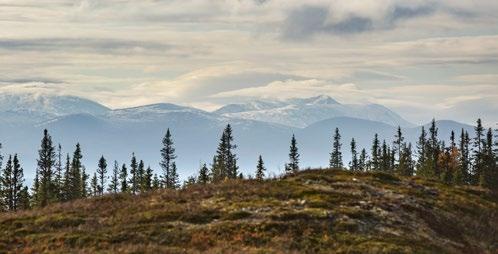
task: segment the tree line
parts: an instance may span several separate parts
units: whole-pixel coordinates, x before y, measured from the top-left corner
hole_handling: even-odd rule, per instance
[[[45,206],[51,203],[69,201],[82,198],[100,196],[109,193],[129,193],[136,194],[158,189],[177,189],[181,186],[175,161],[177,157],[171,132],[168,128],[162,142],[160,166],[162,170],[160,175],[156,174],[150,166],[146,167],[144,161],[139,159],[132,153],[129,164],[114,161],[110,170],[106,159],[102,154],[97,163],[97,168],[93,175],[88,174],[82,162],[83,155],[80,143],[76,144],[74,152],[63,155],[61,144],[55,146],[48,131],[44,130],[38,153],[36,174],[30,191],[25,184],[23,171],[18,154],[8,156],[3,167],[4,157],[0,154],[0,211],[13,211]],[[448,184],[477,185],[498,191],[497,144],[494,140],[492,128],[486,130],[478,119],[473,139],[462,128],[458,139],[452,130],[449,145],[438,138],[438,129],[434,119],[428,131],[423,127],[415,147],[410,143],[406,142],[400,126],[394,136],[394,141],[391,145],[385,140],[380,140],[377,134],[374,135],[370,152],[363,148],[360,152],[354,137],[350,143],[351,160],[347,166],[343,161],[340,130],[336,128],[333,134],[329,168],[349,170],[356,172],[377,171],[408,176],[414,175],[436,179]],[[185,186],[196,183],[201,184],[214,183],[229,179],[245,178],[238,168],[232,127],[229,123],[223,130],[216,152],[209,167],[205,162],[200,166],[197,176],[191,176],[182,184]],[[290,142],[289,159],[285,166],[286,173],[294,173],[300,170],[300,156],[296,138],[293,134]],[[258,158],[254,176],[256,180],[264,180],[266,168],[261,154]]]

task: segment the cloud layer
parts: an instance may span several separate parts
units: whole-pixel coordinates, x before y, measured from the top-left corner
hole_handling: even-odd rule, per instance
[[[8,0],[0,2],[0,92],[19,91],[33,88],[88,97],[111,107],[121,107],[166,101],[213,109],[222,104],[255,98],[295,97],[328,94],[343,102],[361,103],[365,102],[380,103],[392,108],[410,120],[419,123],[428,121],[433,116],[471,122],[477,115],[497,122],[498,91],[498,2],[490,0],[479,1],[421,0],[312,0],[308,1],[286,0],[171,0],[167,1],[95,0],[74,1],[66,0],[35,1],[31,0]]]

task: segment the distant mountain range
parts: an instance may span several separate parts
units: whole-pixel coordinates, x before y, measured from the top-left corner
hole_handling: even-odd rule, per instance
[[[19,152],[28,178],[33,176],[35,169],[35,161],[43,128],[48,129],[55,142],[61,144],[65,153],[72,153],[77,142],[81,143],[84,155],[84,161],[88,171],[92,172],[96,167],[98,156],[103,155],[108,159],[128,164],[132,151],[160,174],[159,161],[159,151],[161,147],[161,140],[167,128],[171,128],[177,150],[179,171],[183,178],[195,174],[201,163],[211,163],[222,130],[229,122],[233,127],[241,169],[245,173],[253,173],[258,154],[262,155],[270,172],[278,173],[282,171],[287,158],[290,137],[293,133],[297,136],[303,166],[327,166],[332,132],[337,127],[341,130],[345,162],[349,159],[349,142],[354,136],[360,147],[370,148],[372,138],[376,132],[382,138],[391,141],[398,125],[403,127],[407,141],[415,142],[421,128],[415,126],[384,106],[374,104],[362,105],[344,105],[327,96],[279,101],[257,101],[241,104],[232,104],[225,106],[214,112],[209,112],[194,108],[165,103],[113,110],[93,101],[77,97],[40,94],[0,94],[0,141],[3,145],[2,154]],[[451,130],[458,131],[463,128],[471,132],[472,126],[450,121],[438,121],[440,137],[448,140]]]

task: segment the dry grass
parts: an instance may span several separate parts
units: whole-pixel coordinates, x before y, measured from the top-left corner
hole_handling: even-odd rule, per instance
[[[0,252],[33,253],[47,252],[60,253],[226,253],[240,252],[249,253],[455,253],[498,253],[498,206],[496,200],[486,190],[468,187],[450,187],[437,182],[414,178],[405,178],[378,173],[355,174],[333,170],[309,170],[283,179],[260,182],[239,180],[205,186],[195,185],[180,191],[159,191],[135,196],[123,194],[53,205],[43,209],[0,215]]]

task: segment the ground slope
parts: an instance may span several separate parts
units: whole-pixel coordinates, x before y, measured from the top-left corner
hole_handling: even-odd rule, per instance
[[[436,182],[413,178],[402,178],[380,173],[355,174],[333,170],[310,170],[279,180],[270,180],[262,182],[248,181],[230,181],[216,185],[192,186],[182,191],[159,191],[137,196],[127,195],[108,196],[55,205],[42,209],[11,214],[0,215],[0,252],[21,252],[28,253],[55,252],[106,253],[110,252],[131,253],[234,253],[462,253],[498,253],[498,204],[486,190],[466,187],[450,187]]]

